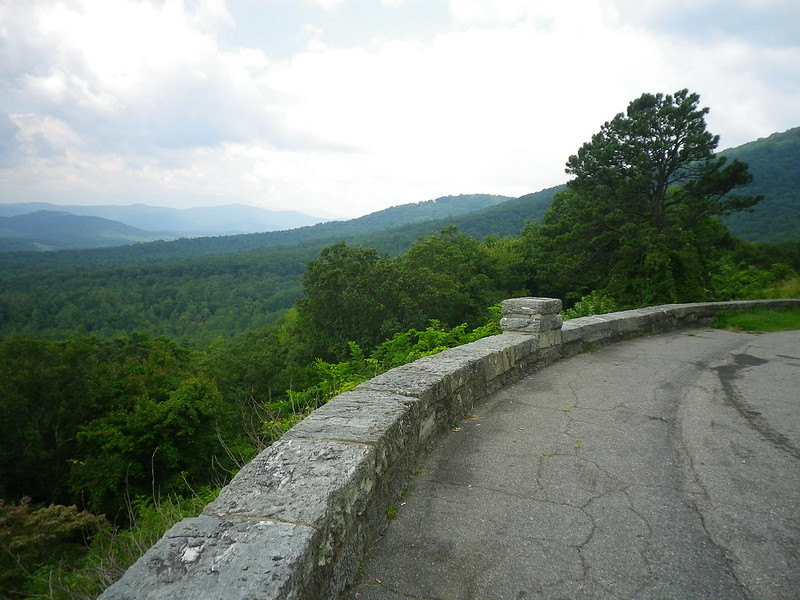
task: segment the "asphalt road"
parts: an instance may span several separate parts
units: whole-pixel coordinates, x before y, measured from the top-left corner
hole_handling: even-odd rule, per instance
[[[559,362],[492,396],[450,433],[420,468],[388,529],[368,553],[359,583],[341,597],[366,600],[523,599],[800,599],[800,331],[759,335],[699,329],[624,342]]]

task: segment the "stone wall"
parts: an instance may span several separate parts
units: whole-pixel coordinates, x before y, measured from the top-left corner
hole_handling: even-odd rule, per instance
[[[173,526],[119,581],[100,595],[101,600],[190,598],[199,600],[290,599],[307,600],[336,599],[356,574],[364,549],[387,524],[386,510],[396,502],[431,445],[477,403],[497,389],[557,359],[620,340],[706,324],[721,310],[736,310],[759,306],[771,308],[800,307],[800,300],[784,300],[668,305],[576,319],[561,323],[561,300],[544,298],[519,298],[504,301],[502,325],[504,333],[418,360],[375,377],[321,407],[245,466],[199,517],[186,519]]]

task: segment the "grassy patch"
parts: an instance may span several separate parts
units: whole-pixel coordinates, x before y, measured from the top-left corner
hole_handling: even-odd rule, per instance
[[[767,309],[758,309],[750,311],[721,311],[712,325],[716,328],[734,331],[765,332],[796,330],[800,329],[800,309],[771,310]]]

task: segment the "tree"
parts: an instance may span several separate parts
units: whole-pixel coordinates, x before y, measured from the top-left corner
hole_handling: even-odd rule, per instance
[[[26,581],[36,581],[36,571],[44,565],[65,565],[74,569],[87,550],[86,541],[88,537],[101,531],[108,531],[108,524],[103,518],[78,509],[74,506],[53,505],[45,506],[32,505],[29,497],[22,497],[18,503],[8,502],[0,498],[0,598],[37,597],[26,593]]]
[[[93,420],[79,430],[77,437],[80,459],[73,462],[70,480],[75,492],[93,512],[106,514],[111,520],[119,520],[127,498],[151,495],[158,500],[160,492],[183,493],[191,492],[193,486],[213,484],[216,468],[228,469],[233,465],[227,464],[223,440],[232,440],[230,407],[225,404],[214,383],[201,376],[189,376],[172,389],[148,391],[108,414]]]
[[[752,180],[745,163],[713,155],[720,138],[706,131],[705,117],[709,108],[699,108],[699,96],[685,89],[670,95],[646,93],[630,103],[626,112],[618,114],[567,160],[567,173],[574,175],[565,192],[559,194],[546,214],[537,241],[536,259],[540,263],[539,278],[549,291],[576,298],[601,287],[622,304],[636,305],[683,300],[699,300],[707,293],[708,265],[719,247],[730,243],[730,235],[718,217],[752,207],[762,198],[731,193]]]
[[[309,262],[303,280],[306,296],[298,304],[302,332],[309,340],[310,356],[324,359],[345,360],[349,354],[348,342],[356,342],[358,346],[369,351],[382,341],[397,332],[417,323],[412,319],[415,307],[410,300],[395,264],[388,256],[369,248],[350,247],[343,241],[322,249],[320,257]]]
[[[505,297],[505,292],[498,289],[497,274],[498,262],[488,253],[486,245],[466,234],[457,232],[456,227],[451,226],[416,241],[406,253],[397,260],[413,298],[426,318],[439,321],[452,328],[466,322],[473,327],[485,324],[488,318],[487,308]]]
[[[80,426],[108,408],[109,402],[102,389],[111,378],[109,370],[101,362],[101,343],[94,338],[75,335],[63,343],[27,337],[13,336],[0,342],[0,496],[11,500],[29,496],[36,502],[69,502],[66,479],[76,448],[75,434]]]

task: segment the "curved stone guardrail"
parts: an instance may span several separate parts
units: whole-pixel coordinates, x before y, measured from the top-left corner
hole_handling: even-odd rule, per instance
[[[576,319],[561,324],[561,300],[544,298],[517,298],[503,302],[502,333],[387,371],[323,405],[244,467],[200,516],[180,521],[99,598],[103,600],[191,598],[200,600],[289,599],[304,600],[335,599],[355,577],[364,550],[387,523],[386,510],[397,501],[427,449],[474,405],[497,389],[557,359],[620,340],[706,324],[721,310],[742,310],[757,306],[772,308],[800,307],[800,299],[666,305]]]

